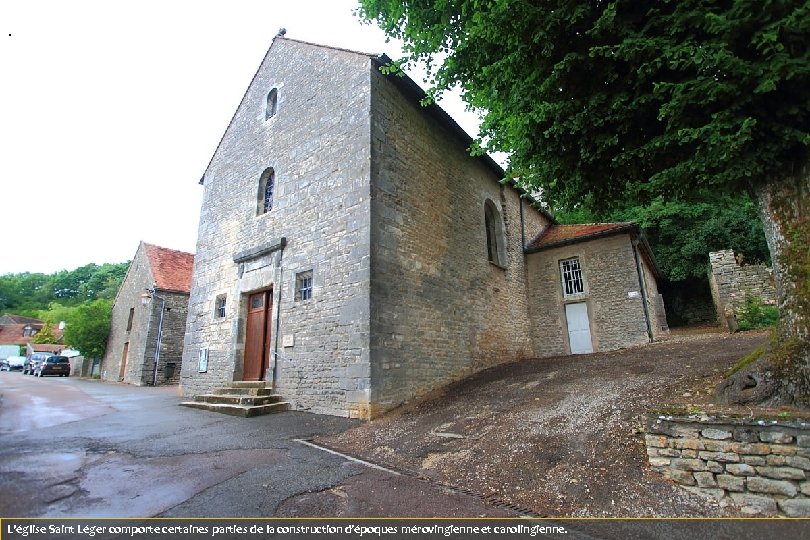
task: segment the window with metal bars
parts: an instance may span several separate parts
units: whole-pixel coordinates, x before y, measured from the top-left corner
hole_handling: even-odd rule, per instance
[[[295,301],[304,301],[312,298],[313,290],[313,274],[311,270],[309,271],[296,274],[296,286]]]
[[[215,304],[215,318],[224,318],[226,314],[226,295],[221,295],[216,297]]]
[[[578,257],[573,258],[560,261],[560,266],[562,279],[562,283],[564,296],[569,296],[578,295],[584,293],[584,284],[580,262]]]

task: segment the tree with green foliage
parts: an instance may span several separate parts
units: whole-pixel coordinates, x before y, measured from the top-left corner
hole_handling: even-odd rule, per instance
[[[103,357],[106,348],[111,322],[112,302],[105,299],[98,299],[90,303],[83,304],[77,307],[67,320],[63,337],[65,344],[80,351],[85,358],[99,359]]]
[[[590,195],[600,206],[610,207],[617,201],[688,200],[695,192],[749,193],[759,209],[774,268],[780,314],[779,349],[771,355],[784,398],[807,406],[810,402],[810,223],[806,218],[810,204],[810,98],[810,5],[804,0],[662,0],[657,2],[549,0],[542,2],[519,0],[362,0],[357,14],[405,43],[406,61],[425,63],[430,67],[434,94],[459,85],[465,102],[484,114],[479,136],[489,150],[510,153],[508,174],[539,190],[555,210],[571,208]]]
[[[562,223],[574,223],[628,221],[636,222],[643,228],[660,268],[666,279],[675,282],[687,280],[706,280],[709,269],[708,252],[731,248],[748,263],[758,263],[769,262],[769,253],[756,208],[748,197],[739,195],[698,201],[668,200],[660,196],[644,206],[630,201],[624,202],[627,206],[604,213],[595,212],[589,196],[575,211],[558,212],[556,218]]]
[[[129,267],[129,262],[112,264],[106,263],[100,266],[92,263],[71,271],[63,270],[49,275],[38,273],[19,273],[0,276],[0,311],[42,318],[40,312],[49,310],[53,303],[66,307],[71,307],[100,298],[113,299]]]
[[[43,326],[31,339],[31,343],[38,344],[56,344],[60,342],[55,335],[52,323],[46,323]]]

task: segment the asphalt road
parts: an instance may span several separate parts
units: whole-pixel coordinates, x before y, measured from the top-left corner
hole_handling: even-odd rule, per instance
[[[316,436],[335,434],[356,425],[356,421],[295,411],[247,419],[181,407],[176,388],[135,387],[74,378],[36,378],[16,372],[1,372],[0,377],[0,517],[256,517],[285,516],[312,517],[336,516],[345,517],[513,517],[519,514],[513,510],[495,507],[477,497],[422,480],[372,467],[300,442]]]

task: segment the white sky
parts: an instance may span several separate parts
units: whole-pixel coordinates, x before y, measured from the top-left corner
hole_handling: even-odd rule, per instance
[[[194,253],[202,192],[199,180],[243,94],[278,29],[285,27],[289,38],[398,57],[401,50],[375,27],[362,25],[352,14],[357,0],[137,0],[1,0],[0,5],[0,213],[0,274],[29,271],[49,273],[90,263],[121,262],[132,258],[140,241]],[[475,135],[476,119],[450,97],[441,104],[469,132]],[[422,75],[411,75],[420,84]]]

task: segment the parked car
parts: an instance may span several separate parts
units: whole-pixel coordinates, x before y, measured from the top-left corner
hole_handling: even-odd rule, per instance
[[[48,353],[32,353],[26,360],[24,364],[23,370],[23,374],[28,375],[33,375],[35,371],[39,366],[43,362],[52,354]]]
[[[45,375],[57,375],[65,377],[70,375],[71,367],[68,357],[54,355],[47,358],[35,368],[34,375],[41,377]]]
[[[0,361],[0,371],[20,371],[24,369],[24,365],[26,361],[26,358],[22,356],[12,356]]]

